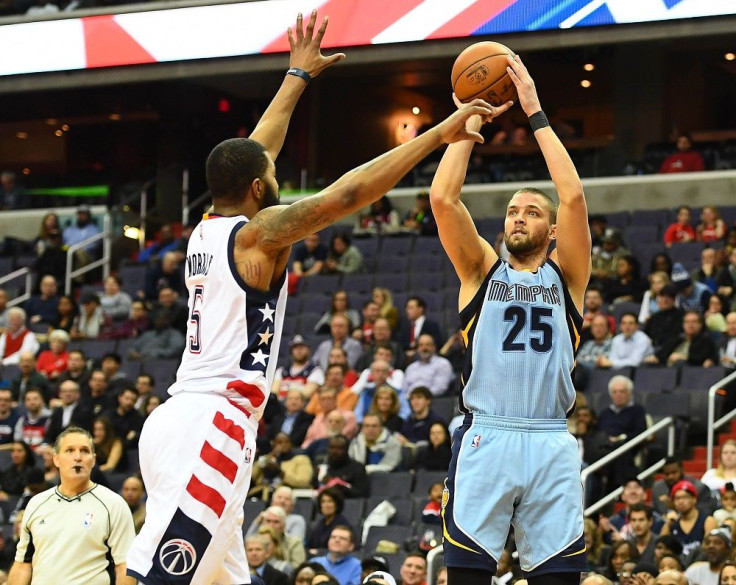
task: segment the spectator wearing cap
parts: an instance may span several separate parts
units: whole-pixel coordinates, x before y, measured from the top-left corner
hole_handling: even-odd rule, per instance
[[[611,378],[608,384],[608,392],[611,399],[611,404],[601,412],[598,418],[598,427],[608,434],[611,443],[614,448],[644,432],[647,428],[646,413],[642,406],[634,403],[633,396],[634,385],[632,381],[625,376],[618,375]],[[620,485],[628,478],[633,477],[639,472],[634,462],[636,450],[632,450],[612,462],[608,468],[609,472],[609,480],[615,485]]]
[[[682,332],[678,335],[666,340],[659,350],[644,360],[650,363],[674,366],[684,363],[692,366],[711,367],[718,364],[719,356],[716,344],[704,329],[702,314],[692,309],[685,312],[682,321]]]
[[[367,575],[362,582],[365,585],[397,585],[395,578],[391,574],[386,571],[375,571]]]
[[[35,355],[39,351],[40,345],[36,337],[26,326],[26,312],[19,307],[12,307],[7,310],[8,318],[8,325],[7,330],[0,335],[0,362],[4,365],[17,365],[23,353],[29,352]]]
[[[655,352],[662,348],[665,343],[682,333],[682,327],[683,311],[675,306],[678,292],[674,285],[668,284],[663,287],[656,296],[656,300],[659,310],[650,317],[645,327],[645,332],[652,341]],[[649,363],[656,363],[649,357],[644,360]]]
[[[79,315],[75,319],[71,331],[70,336],[72,340],[93,339],[97,339],[102,334],[111,329],[111,320],[104,314],[100,305],[99,297],[93,292],[84,292],[80,299],[81,310]]]
[[[682,461],[679,457],[672,456],[667,458],[661,471],[663,478],[655,481],[652,487],[652,504],[655,510],[662,515],[666,514],[672,508],[673,504],[670,495],[673,486],[682,480],[686,480],[691,483],[696,487],[698,494],[697,506],[706,516],[712,513],[714,509],[714,502],[711,496],[711,490],[699,480],[693,477],[684,475],[684,471]]]
[[[700,282],[692,280],[689,274],[682,264],[678,262],[673,265],[671,276],[672,284],[678,289],[680,308],[684,310],[695,310],[701,315],[707,310],[710,297],[712,293],[708,286]]]
[[[446,425],[446,422],[433,411],[431,407],[433,398],[431,391],[426,386],[416,386],[409,394],[409,401],[411,409],[411,413],[404,423],[400,434],[397,434],[397,438],[401,444],[415,444],[429,441],[429,434],[431,426],[435,423],[439,422]]]
[[[314,557],[312,561],[320,564],[332,575],[336,578],[340,585],[359,585],[361,574],[361,562],[351,554],[355,547],[352,530],[346,526],[336,526],[332,529],[327,545],[328,552],[326,555]]]
[[[63,230],[63,241],[66,246],[71,246],[82,242],[100,233],[100,228],[93,222],[90,207],[87,205],[81,205],[77,208],[76,221]],[[88,256],[93,256],[99,248],[100,242],[96,241],[87,245],[79,251],[85,251]]]
[[[594,250],[592,256],[592,278],[604,286],[610,280],[615,278],[619,257],[631,255],[631,252],[622,245],[622,240],[620,232],[614,228],[607,228],[601,239],[601,244],[600,248]]]
[[[719,578],[721,570],[730,557],[733,545],[729,528],[718,528],[708,532],[702,547],[706,560],[701,562],[696,562],[690,565],[685,572],[685,576],[688,578],[690,585],[719,585]]]
[[[404,382],[404,390],[408,392],[414,388],[420,386],[428,388],[434,396],[440,396],[446,394],[454,377],[452,366],[447,359],[437,354],[437,350],[433,336],[429,334],[420,334],[417,342],[416,351],[417,359],[406,368]]]
[[[305,399],[309,399],[324,382],[325,377],[322,368],[315,362],[310,359],[311,351],[304,338],[300,335],[295,335],[292,339],[290,345],[290,354],[291,358],[288,365],[277,368],[272,385],[272,392],[276,394],[280,400],[284,400],[288,391],[293,389],[300,391]]]
[[[672,534],[679,540],[683,547],[683,555],[686,557],[698,550],[706,535],[717,528],[714,518],[701,512],[696,506],[698,495],[698,490],[692,482],[685,480],[681,480],[672,487],[670,494],[674,509],[669,511],[665,518],[665,523],[661,531],[662,535]]]

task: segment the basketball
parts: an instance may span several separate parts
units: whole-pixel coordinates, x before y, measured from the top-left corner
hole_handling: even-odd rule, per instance
[[[516,88],[506,71],[508,54],[514,54],[508,47],[496,42],[487,41],[474,44],[464,50],[457,58],[452,69],[452,86],[455,94],[461,102],[466,103],[478,98],[483,99],[494,106],[499,106],[510,100],[515,100],[517,95]]]

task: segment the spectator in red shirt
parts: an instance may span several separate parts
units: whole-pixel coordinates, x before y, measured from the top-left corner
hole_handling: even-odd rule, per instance
[[[682,243],[694,241],[696,236],[693,228],[690,223],[691,219],[691,209],[687,206],[680,206],[677,211],[677,221],[669,226],[664,235],[664,243],[668,248],[674,243]]]
[[[692,150],[692,141],[689,135],[685,134],[680,134],[676,140],[677,151],[665,159],[660,169],[660,173],[672,173],[702,171],[705,170],[704,161],[700,153]]]
[[[709,243],[715,242],[723,239],[726,235],[727,227],[720,215],[716,207],[712,206],[704,206],[701,213],[701,222],[697,227],[697,237],[698,241]]]
[[[50,349],[41,352],[37,360],[36,370],[41,373],[51,380],[56,380],[61,373],[65,372],[68,368],[68,355],[67,347],[70,340],[69,334],[65,331],[61,329],[56,329],[49,334],[49,343]]]

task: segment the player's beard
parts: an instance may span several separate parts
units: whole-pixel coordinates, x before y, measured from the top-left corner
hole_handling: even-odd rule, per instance
[[[510,254],[517,256],[524,256],[546,247],[548,236],[547,232],[541,231],[536,234],[532,233],[524,234],[524,238],[512,240],[509,235],[504,234],[504,242]]]
[[[280,198],[279,194],[276,189],[274,189],[270,182],[264,181],[264,194],[262,200],[262,205],[261,209],[280,204]]]

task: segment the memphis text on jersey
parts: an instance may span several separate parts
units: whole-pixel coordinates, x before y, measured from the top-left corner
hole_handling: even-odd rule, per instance
[[[505,302],[514,300],[524,302],[537,302],[540,297],[543,302],[547,304],[551,304],[562,305],[559,287],[555,284],[550,287],[546,287],[539,285],[528,286],[523,284],[510,284],[497,280],[492,280],[489,288],[488,301],[496,301]]]
[[[212,254],[200,253],[194,253],[187,256],[187,265],[188,277],[199,275],[207,275],[211,266],[214,257]]]

